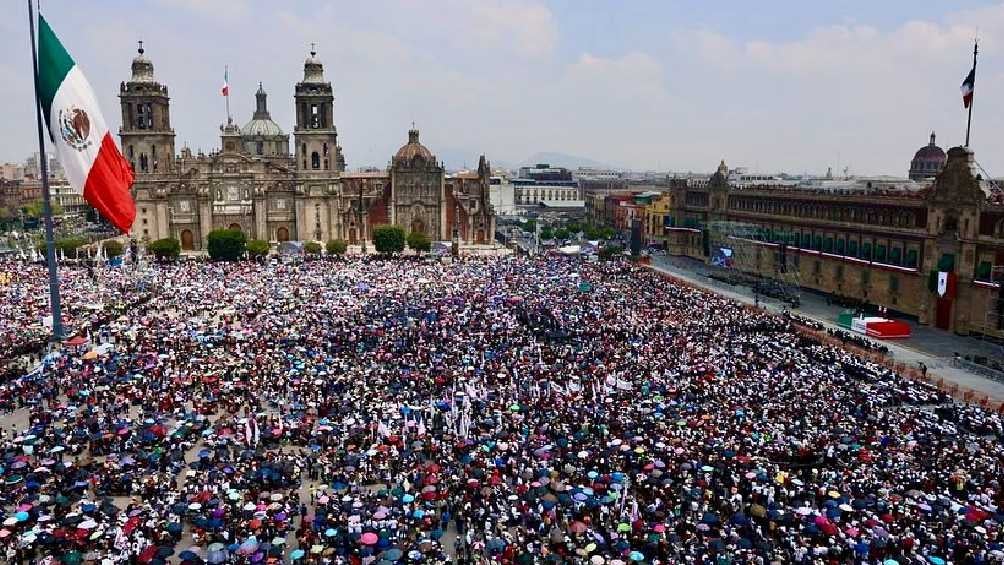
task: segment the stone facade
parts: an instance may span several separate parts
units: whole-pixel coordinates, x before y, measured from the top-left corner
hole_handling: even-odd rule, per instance
[[[796,269],[800,286],[840,297],[875,304],[917,318],[919,322],[964,334],[981,333],[1004,338],[1004,301],[997,277],[1004,271],[1004,199],[997,189],[979,177],[971,150],[957,146],[948,152],[946,162],[931,184],[916,192],[879,189],[834,192],[795,189],[789,186],[755,186],[739,188],[730,185],[724,162],[708,181],[692,182],[688,179],[673,179],[662,196],[647,206],[645,231],[649,239],[664,247],[669,254],[688,256],[710,262],[721,226],[742,226],[746,233],[733,233],[727,237],[734,246],[748,251],[736,255],[736,269],[775,278],[780,268]],[[939,296],[933,284],[939,271],[950,272],[952,283],[945,297]],[[610,214],[603,220],[610,224],[615,218]],[[607,201],[625,196],[606,196]]]
[[[398,151],[387,170],[348,174],[333,117],[333,88],[324,80],[323,66],[313,50],[304,63],[304,78],[293,87],[296,112],[291,155],[288,136],[271,118],[263,85],[259,84],[254,115],[242,128],[230,121],[220,127],[220,148],[208,154],[194,154],[187,148],[175,154],[175,133],[171,127],[168,88],[155,79],[153,65],[142,49],[133,61],[131,80],[121,83],[122,124],[119,141],[136,174],[134,193],[138,207],[133,234],[148,241],[169,237],[177,238],[185,251],[205,250],[209,231],[219,228],[240,228],[250,239],[263,239],[274,243],[290,240],[326,240],[340,238],[355,243],[368,238],[374,225],[393,223],[412,231],[422,231],[435,240],[450,240],[455,228],[461,243],[488,243],[494,231],[494,213],[489,201],[490,166],[483,155],[477,172],[449,175],[428,149],[418,142],[418,130],[409,131],[409,142]]]

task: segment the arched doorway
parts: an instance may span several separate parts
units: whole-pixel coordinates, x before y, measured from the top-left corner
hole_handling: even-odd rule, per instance
[[[416,233],[420,233],[425,234],[425,229],[424,222],[420,219],[417,218],[412,221],[410,231]]]
[[[234,230],[242,231],[241,225],[238,223],[232,223],[229,225],[229,229]]]
[[[289,240],[289,232],[288,228],[284,227],[278,227],[276,234],[276,239],[280,242],[284,242]]]
[[[481,244],[482,244],[486,243],[485,238],[485,230],[483,229],[478,229],[476,233],[476,243]]]
[[[357,231],[355,227],[351,227],[348,231],[348,243],[354,245],[357,243]]]
[[[180,234],[180,239],[181,249],[186,251],[190,251],[194,249],[194,239],[192,231],[188,229],[183,229]]]

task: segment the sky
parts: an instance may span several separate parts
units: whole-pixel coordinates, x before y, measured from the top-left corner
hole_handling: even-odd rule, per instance
[[[119,128],[118,84],[128,78],[137,40],[142,39],[158,80],[169,86],[176,147],[209,150],[219,145],[219,125],[226,120],[221,88],[224,65],[229,65],[232,115],[239,124],[251,118],[258,81],[264,83],[272,116],[286,132],[292,130],[293,90],[313,41],[335,93],[335,121],[348,167],[385,166],[415,122],[424,143],[452,167],[475,166],[480,153],[497,163],[521,164],[537,152],[558,152],[634,170],[713,171],[720,161],[762,172],[819,173],[847,168],[853,174],[905,174],[912,156],[934,130],[943,148],[963,143],[966,119],[959,88],[972,63],[973,38],[981,38],[971,143],[978,161],[994,176],[1004,176],[1004,137],[992,133],[1004,130],[1004,3],[972,0],[717,1],[681,0],[383,0],[318,2],[239,0],[42,0],[43,13],[93,85],[110,128]],[[0,161],[20,161],[36,149],[27,6],[12,0],[0,25],[0,116]]]

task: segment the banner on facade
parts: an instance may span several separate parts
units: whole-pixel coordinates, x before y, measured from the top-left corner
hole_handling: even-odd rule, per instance
[[[937,292],[940,297],[944,297],[947,292],[948,288],[948,272],[943,271],[939,271],[937,281]]]

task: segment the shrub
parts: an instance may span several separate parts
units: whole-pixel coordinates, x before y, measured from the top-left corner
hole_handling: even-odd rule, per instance
[[[310,255],[320,255],[322,251],[322,246],[319,242],[315,241],[309,241],[304,243],[304,250],[305,254]]]
[[[605,245],[599,250],[598,255],[600,259],[605,260],[610,260],[615,258],[621,255],[624,250],[622,246],[616,245]]]
[[[69,257],[74,257],[78,249],[82,246],[87,244],[88,242],[86,238],[79,236],[72,236],[58,239],[55,244],[57,251],[60,250]]]
[[[108,258],[112,258],[117,257],[123,255],[124,251],[124,245],[120,241],[112,239],[104,242],[103,246],[105,254]]]
[[[234,229],[217,229],[211,231],[208,235],[208,253],[211,259],[229,261],[238,260],[243,254],[246,248],[246,237],[242,231]]]
[[[407,246],[418,253],[427,252],[431,249],[431,238],[425,234],[420,232],[411,232],[407,238]]]
[[[180,255],[181,249],[180,243],[177,239],[171,238],[166,238],[153,241],[148,246],[149,252],[156,256],[158,260],[163,261],[176,258]]]
[[[246,248],[249,255],[254,258],[261,258],[267,256],[270,250],[270,246],[267,241],[258,239],[247,241]]]
[[[398,253],[404,250],[405,244],[405,232],[403,228],[399,226],[386,225],[376,227],[373,231],[373,237],[374,245],[378,253],[388,255]]]
[[[340,239],[334,239],[328,241],[326,245],[326,250],[329,255],[336,255],[340,256],[345,254],[347,250],[348,246],[347,241]]]

